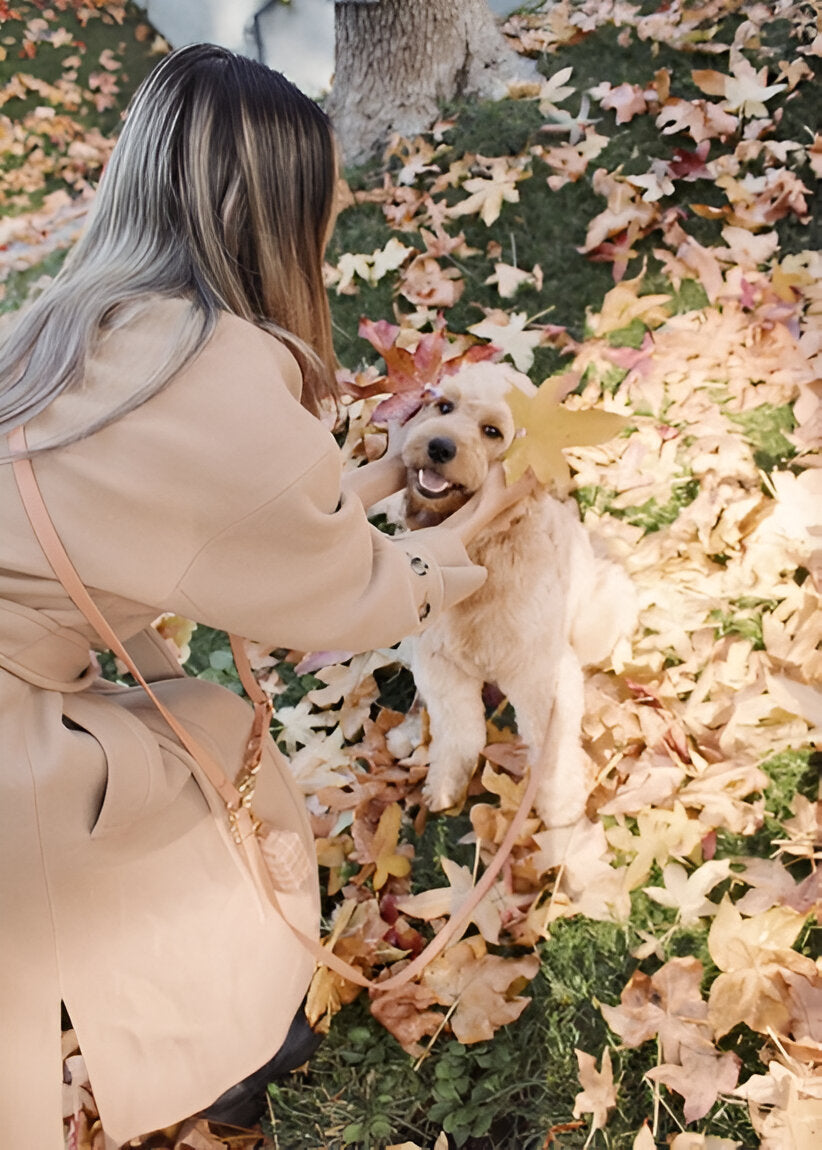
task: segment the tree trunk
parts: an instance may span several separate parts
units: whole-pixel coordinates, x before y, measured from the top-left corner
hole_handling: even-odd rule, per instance
[[[443,103],[459,97],[500,98],[512,79],[535,78],[534,64],[516,55],[506,43],[485,0],[335,0],[335,76],[328,107],[345,162],[362,162],[394,132],[410,136],[433,125]]]

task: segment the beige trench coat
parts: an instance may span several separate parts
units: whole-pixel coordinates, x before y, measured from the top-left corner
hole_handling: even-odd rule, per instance
[[[264,904],[209,810],[189,760],[140,690],[111,693],[89,670],[89,646],[96,640],[50,572],[22,509],[8,464],[0,470],[0,1147],[7,1150],[62,1150],[60,1002],[65,1001],[81,1043],[110,1147],[194,1113],[274,1054],[307,988],[314,963],[275,912]],[[200,355],[164,389],[131,413],[78,443],[35,457],[35,471],[58,532],[85,583],[121,638],[134,641],[152,678],[172,674],[144,632],[156,615],[168,610],[276,647],[360,650],[391,644],[479,585],[485,572],[471,565],[459,540],[441,528],[392,541],[371,528],[356,497],[342,495],[340,455],[329,432],[300,406],[297,364],[281,343],[242,320],[225,315]],[[55,400],[27,429],[33,446],[96,417],[140,386],[176,339],[185,302],[157,300],[137,319],[108,335],[88,370],[84,388]],[[234,773],[241,760],[244,724],[231,720],[243,701],[210,683],[174,678],[160,688],[170,706]],[[301,795],[268,749],[258,791],[266,816],[312,843]],[[318,890],[314,874],[299,891],[281,897],[287,914],[308,934],[318,929]]]

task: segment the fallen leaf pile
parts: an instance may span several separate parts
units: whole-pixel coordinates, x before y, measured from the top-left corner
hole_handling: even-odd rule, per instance
[[[822,70],[822,4],[717,0],[644,4],[613,0],[564,1],[509,18],[504,31],[519,51],[548,60],[543,82],[513,88],[507,108],[542,120],[521,151],[458,151],[460,124],[445,120],[422,138],[391,141],[378,178],[347,190],[338,235],[359,212],[378,219],[385,242],[330,254],[325,276],[337,317],[363,312],[359,340],[342,373],[344,454],[350,467],[381,454],[386,424],[406,418],[445,374],[474,359],[511,364],[543,388],[520,407],[512,473],[531,467],[577,503],[585,523],[632,578],[640,599],[639,627],[586,681],[585,745],[595,781],[585,821],[557,832],[527,819],[506,865],[462,937],[403,989],[370,993],[370,1010],[419,1064],[450,1034],[463,1044],[481,1043],[521,1015],[558,921],[578,917],[623,925],[637,963],[626,986],[602,986],[599,1007],[610,1037],[596,1049],[577,1049],[580,1092],[567,1098],[565,1121],[544,1134],[546,1144],[626,1145],[653,1150],[668,1115],[671,1150],[731,1150],[742,1143],[713,1133],[716,1116],[730,1106],[746,1110],[763,1150],[812,1150],[822,1138],[822,962],[819,957],[822,839],[816,751],[822,730],[822,414],[822,260],[814,234],[822,160],[820,125],[808,118]],[[462,903],[503,839],[523,792],[527,755],[489,689],[488,746],[469,793],[458,849],[423,866],[426,838],[451,820],[429,817],[420,798],[427,762],[427,720],[410,687],[402,646],[346,658],[344,653],[254,652],[254,669],[275,700],[275,730],[308,802],[326,896],[326,944],[376,980],[399,971]],[[112,139],[78,126],[78,108],[116,97],[118,50],[99,54],[81,84],[70,54],[58,84],[33,83],[27,63],[46,51],[80,52],[44,14],[26,24],[20,68],[0,92],[0,146],[12,157],[0,182],[4,269],[37,265],[55,244],[70,243]],[[538,188],[547,222],[561,195],[579,194],[579,241],[566,266],[570,284],[579,267],[598,277],[579,314],[571,315],[560,276],[513,245],[514,229]],[[649,46],[647,75],[580,81],[569,59],[587,39],[607,34],[616,51]],[[625,1090],[623,1054],[646,1051],[647,1110],[626,1141],[606,1143]],[[70,1146],[93,1147],[93,1105],[76,1055],[68,1051]],[[310,990],[309,1015],[321,1029],[362,991],[322,969]],[[117,4],[79,6],[80,20],[117,19]],[[189,1130],[164,1145],[233,1145]],[[773,23],[789,28],[790,52],[769,50]],[[14,120],[7,109],[27,92],[31,107]]]
[[[79,234],[99,175],[112,149],[121,112],[131,92],[156,56],[168,51],[168,45],[144,22],[136,22],[120,0],[54,0],[50,5],[2,0],[0,7],[0,281],[0,301],[8,274],[36,267],[52,254],[69,248]]]

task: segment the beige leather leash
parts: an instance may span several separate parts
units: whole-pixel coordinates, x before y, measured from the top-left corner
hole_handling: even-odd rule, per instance
[[[253,878],[289,928],[317,961],[350,982],[378,993],[394,990],[416,977],[425,967],[466,929],[478,904],[488,894],[518,838],[534,800],[539,772],[546,748],[542,748],[537,764],[532,768],[521,802],[495,855],[465,901],[418,956],[409,962],[400,973],[375,981],[291,924],[282,910],[261,849],[251,805],[253,794],[253,777],[259,765],[272,711],[271,701],[254,678],[241,637],[230,636],[231,647],[241,682],[253,705],[254,715],[240,783],[231,780],[217,761],[160,700],[94,602],[64,548],[46,506],[30,460],[25,455],[27,447],[24,427],[18,427],[9,434],[8,442],[15,457],[11,465],[25,511],[44,554],[68,595],[108,648],[121,659],[224,802],[235,841],[242,850]]]

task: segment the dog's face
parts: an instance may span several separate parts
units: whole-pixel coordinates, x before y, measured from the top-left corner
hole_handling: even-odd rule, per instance
[[[491,463],[502,457],[514,438],[515,429],[512,414],[504,397],[513,385],[532,387],[527,378],[498,364],[480,363],[466,366],[454,375],[445,377],[435,392],[428,396],[422,409],[410,422],[401,457],[407,469],[406,500],[406,520],[412,529],[437,524],[460,507],[482,486]]]

